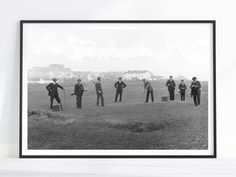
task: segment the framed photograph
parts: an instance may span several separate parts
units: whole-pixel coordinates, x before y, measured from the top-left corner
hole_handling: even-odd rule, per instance
[[[20,150],[20,157],[30,158],[68,158],[72,157],[83,158],[179,158],[216,158],[216,53],[215,20],[187,21],[126,20],[112,21],[101,20],[59,21],[41,21],[21,20],[20,25]]]

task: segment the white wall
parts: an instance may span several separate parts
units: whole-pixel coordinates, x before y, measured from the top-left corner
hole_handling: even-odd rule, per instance
[[[232,93],[236,87],[236,82],[233,76],[236,76],[236,57],[235,48],[236,34],[235,5],[234,1],[226,0],[222,1],[212,0],[197,0],[193,1],[189,0],[131,0],[59,0],[0,0],[0,20],[1,24],[0,31],[0,117],[0,157],[18,157],[18,152],[19,96],[19,20],[23,19],[42,20],[61,20],[100,19],[130,19],[177,20],[188,20],[215,19],[217,22],[217,93],[218,147],[218,158],[236,158],[236,141],[235,137],[236,133],[236,122],[235,105],[236,96]]]

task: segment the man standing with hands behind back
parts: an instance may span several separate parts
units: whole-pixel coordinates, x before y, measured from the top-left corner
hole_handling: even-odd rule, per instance
[[[174,94],[175,90],[175,87],[176,85],[173,79],[173,76],[169,76],[169,80],[167,80],[166,85],[168,88],[169,93],[170,97],[170,100],[174,100],[174,98],[175,92]]]

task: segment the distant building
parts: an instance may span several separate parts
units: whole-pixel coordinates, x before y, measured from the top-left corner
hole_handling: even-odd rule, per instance
[[[144,70],[139,70],[117,71],[101,72],[85,71],[73,71],[69,68],[64,67],[64,65],[58,64],[51,64],[47,67],[32,67],[32,69],[28,70],[28,83],[33,84],[45,84],[50,83],[52,78],[55,77],[58,79],[58,82],[65,83],[73,83],[79,78],[83,80],[83,82],[89,82],[98,78],[96,77],[100,77],[104,80],[111,81],[115,81],[120,77],[121,77],[126,80],[140,80],[145,79],[152,80],[156,80],[160,79],[160,76],[156,76],[151,73],[150,71]]]
[[[33,84],[47,84],[53,81],[49,80],[40,79],[38,80],[28,80],[28,83]]]
[[[154,75],[150,72],[145,70],[143,71],[139,70],[136,70],[132,71],[128,71],[123,75],[124,79],[129,80],[138,80],[145,79],[152,80],[154,79]]]
[[[73,76],[72,72],[70,68],[65,68],[64,65],[56,64],[52,64],[48,66],[50,67],[32,67],[32,69],[28,70],[28,79],[29,83],[32,82],[37,82],[42,83],[47,81],[48,80],[52,79],[54,77],[61,78],[61,79],[65,78],[69,78],[73,77]]]

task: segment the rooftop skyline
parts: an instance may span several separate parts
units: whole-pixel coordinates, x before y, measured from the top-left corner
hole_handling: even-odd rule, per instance
[[[167,79],[169,76],[158,75],[151,72],[152,71],[146,70],[132,70],[114,71],[103,71],[99,72],[93,71],[85,71],[71,70],[71,68],[69,67],[67,67],[61,64],[51,64],[48,66],[33,66],[30,70],[29,68],[28,72],[35,72],[40,73],[51,72],[53,73],[55,70],[58,74],[58,72],[61,74],[66,73],[70,72],[69,73],[75,72],[88,73],[86,74],[93,73],[101,74],[104,73],[145,73],[149,72],[154,75],[153,76],[162,78],[163,79]],[[174,75],[176,76],[171,75],[175,78],[182,79],[186,79],[191,80],[191,78],[186,78],[185,76],[181,75]],[[55,77],[54,75],[53,77]]]

